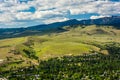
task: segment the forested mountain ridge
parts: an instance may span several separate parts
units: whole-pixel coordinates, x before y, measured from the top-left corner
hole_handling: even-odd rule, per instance
[[[53,30],[60,32],[58,31],[65,31],[62,29],[61,28],[65,26],[78,25],[102,25],[113,26],[117,28],[120,28],[120,16],[113,16],[111,17],[107,17],[96,19],[92,19],[77,21],[79,20],[74,19],[62,22],[58,22],[50,24],[38,25],[25,28],[10,28],[0,29],[0,39],[7,38],[15,37],[24,36],[38,34],[45,33],[45,31],[50,30],[48,31]]]

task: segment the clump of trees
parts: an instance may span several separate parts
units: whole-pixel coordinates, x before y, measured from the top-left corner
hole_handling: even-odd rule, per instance
[[[74,56],[70,56],[58,57],[50,59],[45,61],[41,61],[38,66],[31,66],[27,68],[21,68],[17,70],[14,71],[2,72],[3,76],[8,76],[8,79],[11,80],[15,79],[18,80],[34,80],[32,79],[39,80],[44,80],[42,79],[49,80],[80,80],[78,79],[85,80],[119,80],[120,78],[120,74],[119,76],[120,71],[120,67],[119,65],[120,63],[119,58],[120,60],[120,55],[110,55],[94,54],[95,55],[90,55]]]
[[[106,44],[106,48],[109,52],[109,53],[114,55],[115,54],[119,54],[120,56],[120,43],[115,42],[111,42],[113,43]]]
[[[34,59],[38,59],[38,56],[37,58],[36,53],[32,46],[34,45],[34,41],[30,36],[27,41],[25,43],[21,44],[15,46],[14,50],[11,51],[11,53],[14,53],[16,55],[20,54],[27,57]]]
[[[9,71],[1,72],[0,71],[0,75],[1,75],[8,78],[10,80],[34,80],[32,79],[39,80],[44,80],[42,79],[49,80],[80,80],[78,79],[85,80],[119,80],[120,78],[120,43],[107,43],[104,48],[108,50],[110,54],[109,55],[97,54],[89,55],[87,54],[79,56],[68,56],[52,58],[47,60],[40,61],[38,66],[31,65],[30,67],[20,68],[16,70],[10,69]],[[21,47],[16,47],[19,53],[22,51],[25,54],[31,58],[34,58],[35,54],[34,49],[31,49],[33,48],[26,45],[22,44]]]

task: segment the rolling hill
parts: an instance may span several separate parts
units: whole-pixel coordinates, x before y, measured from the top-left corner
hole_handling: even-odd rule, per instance
[[[74,26],[65,26],[61,29],[65,30],[62,32],[55,32],[55,31],[47,33],[49,32],[39,35],[33,35],[24,37],[12,38],[8,39],[4,39],[0,40],[0,52],[1,50],[0,58],[6,58],[6,56],[10,54],[11,55],[10,53],[12,53],[12,55],[13,57],[13,52],[10,51],[13,50],[17,51],[16,50],[21,54],[22,52],[24,56],[25,54],[26,53],[22,51],[26,48],[28,50],[30,49],[36,52],[36,56],[39,56],[41,59],[48,58],[55,56],[70,55],[75,55],[83,53],[88,53],[92,50],[97,51],[99,52],[100,46],[104,46],[107,42],[118,42],[119,44],[120,36],[120,30],[115,28],[111,26],[98,26],[94,25],[88,26],[80,25],[76,25]],[[21,45],[22,47],[22,48],[20,47]],[[96,46],[97,45],[99,46]],[[2,55],[3,54],[5,55]]]
[[[89,70],[94,72],[95,73],[97,70],[97,77],[93,74],[89,74],[90,77],[91,76],[96,79],[100,78],[101,73],[104,74],[104,70],[107,66],[107,72],[106,70],[107,75],[110,71],[111,74],[117,73],[113,76],[113,80],[118,77],[119,65],[120,39],[120,30],[114,27],[115,26],[93,25],[72,25],[70,26],[64,26],[60,28],[54,28],[49,30],[49,29],[42,32],[40,32],[33,34],[34,31],[32,30],[25,31],[20,33],[12,33],[13,35],[18,34],[20,35],[18,36],[11,36],[15,38],[0,39],[0,76],[5,77],[11,80],[16,79],[23,79],[27,80],[36,78],[36,75],[39,75],[40,78],[42,78],[46,79],[53,75],[53,73],[56,73],[56,68],[58,73],[59,74],[54,74],[57,78],[55,79],[59,79],[59,75],[64,76],[62,74],[71,75],[71,73],[69,74],[69,69],[71,69],[72,73],[72,77],[76,77],[77,74],[82,76],[77,76],[79,79],[85,76],[80,74],[84,72],[78,73],[79,69],[84,71],[88,71]],[[58,67],[62,65],[66,65],[63,67]],[[102,77],[102,79],[105,78],[106,80],[106,77]],[[88,75],[87,73],[83,73],[87,75]],[[30,76],[25,76],[27,75],[32,75]],[[43,77],[46,75],[48,77]],[[54,71],[55,72],[50,72],[50,71]],[[111,71],[111,67],[113,71]],[[76,73],[74,76],[74,72]],[[23,77],[18,77],[21,76]]]
[[[117,28],[120,28],[120,16],[113,16],[111,17],[107,17],[96,19],[80,20],[82,21],[75,20],[75,19],[62,22],[58,22],[50,24],[38,25],[25,28],[10,28],[0,29],[0,39],[6,38],[10,38],[24,36],[32,35],[36,35],[39,34],[37,35],[43,34],[47,32],[54,31],[60,32],[65,31],[65,30],[61,28],[65,26],[78,25],[100,25],[113,26]]]

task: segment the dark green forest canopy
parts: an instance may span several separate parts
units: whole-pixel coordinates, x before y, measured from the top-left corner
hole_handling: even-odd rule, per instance
[[[10,71],[2,72],[1,73],[2,76],[7,77],[8,77],[9,80],[15,80],[13,79],[20,80],[28,80],[32,79],[41,80],[45,79],[48,80],[61,80],[59,79],[68,80],[85,79],[100,80],[104,80],[102,79],[108,80],[106,79],[115,80],[119,80],[120,78],[120,59],[120,55],[106,55],[98,54],[94,54],[92,55],[74,56],[68,56],[52,58],[46,61],[40,61],[40,62],[39,66],[37,66],[31,65],[30,67],[26,68],[21,68],[17,70],[13,70],[12,72],[12,68]]]

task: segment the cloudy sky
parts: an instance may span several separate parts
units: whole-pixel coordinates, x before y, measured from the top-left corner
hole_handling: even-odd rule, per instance
[[[120,15],[120,0],[33,0],[32,2],[32,0],[25,3],[20,3],[13,1],[10,0],[10,2],[2,2],[5,0],[0,0],[0,28],[13,27],[26,27],[34,25],[43,24],[48,24],[50,23],[63,21],[71,19],[76,19],[80,20],[85,19],[94,19],[103,17],[108,16],[116,15]]]

